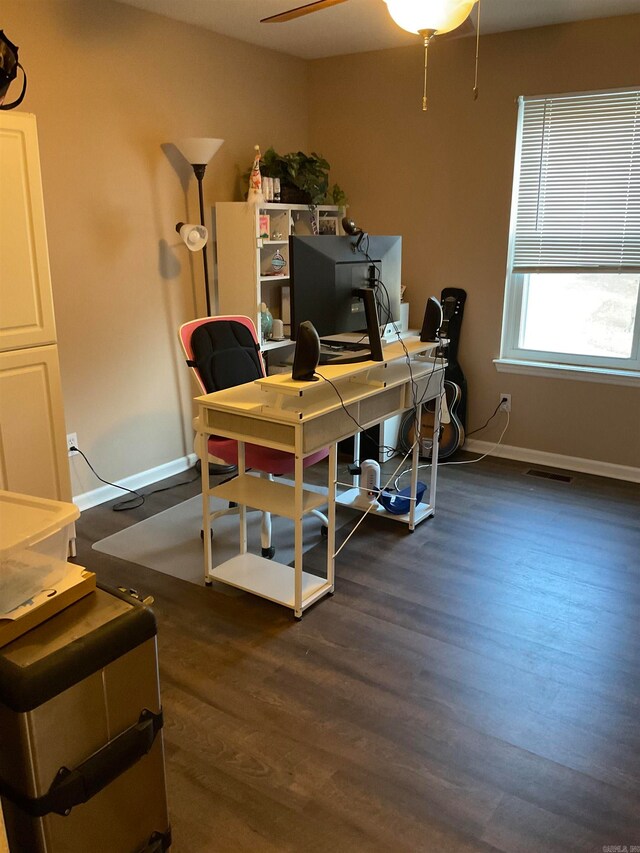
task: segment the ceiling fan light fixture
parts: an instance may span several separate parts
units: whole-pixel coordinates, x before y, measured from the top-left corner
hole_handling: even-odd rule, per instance
[[[427,111],[427,77],[428,47],[434,37],[453,31],[464,23],[478,0],[385,0],[390,15],[396,24],[406,31],[420,35],[423,39],[424,51],[424,76],[422,106],[423,113]],[[474,99],[477,98],[477,71],[478,51],[476,42],[476,79],[474,87]]]
[[[390,15],[397,25],[406,31],[422,35],[425,31],[437,34],[444,34],[457,28],[467,19],[477,0],[385,0]]]

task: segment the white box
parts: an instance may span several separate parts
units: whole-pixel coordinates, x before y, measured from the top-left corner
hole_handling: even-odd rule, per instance
[[[72,503],[57,501],[0,490],[0,570],[9,558],[15,559],[21,553],[31,550],[62,561],[66,561],[69,537],[68,528],[80,515],[79,509]]]
[[[10,641],[95,588],[95,575],[66,561],[71,524],[79,517],[79,510],[74,504],[29,496],[0,490],[0,645]]]
[[[405,334],[409,328],[409,303],[405,302],[401,302],[400,307],[400,331]]]

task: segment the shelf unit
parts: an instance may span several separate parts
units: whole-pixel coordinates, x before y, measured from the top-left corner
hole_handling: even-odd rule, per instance
[[[290,235],[307,236],[322,233],[344,234],[340,224],[346,208],[328,205],[311,206],[276,203],[267,203],[257,206],[242,202],[218,202],[216,206],[217,304],[219,314],[239,314],[249,316],[255,323],[260,335],[260,306],[264,301],[274,318],[282,319],[285,327],[285,341],[265,341],[268,351],[290,345],[290,317],[288,313],[289,261],[289,239]],[[285,263],[280,272],[272,266],[277,251]]]

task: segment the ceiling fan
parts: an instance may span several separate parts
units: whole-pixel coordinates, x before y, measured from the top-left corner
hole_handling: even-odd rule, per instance
[[[312,2],[293,8],[284,12],[261,19],[261,23],[279,23],[288,21],[341,3],[346,2],[346,0],[314,0]]]
[[[348,1],[346,0],[312,0],[312,2],[307,3],[268,17],[261,19],[260,23],[283,23]],[[465,20],[453,30],[445,33],[440,33],[440,36],[447,35],[451,33],[452,37],[458,37],[470,35],[475,33],[475,29],[467,13]],[[465,6],[470,10],[474,3],[464,2],[456,2],[456,0],[450,0],[452,6],[458,5]]]
[[[474,87],[474,100],[478,92],[477,83],[480,0],[422,0],[421,4],[412,0],[385,0],[390,15],[397,25],[409,32],[418,34],[423,38],[424,52],[424,85],[422,107],[423,111],[427,111],[427,65],[428,47],[434,37],[438,36],[439,41],[443,36],[458,37],[476,33],[476,77]],[[312,2],[290,9],[284,12],[261,19],[261,23],[281,23],[346,2],[346,0],[312,0]],[[477,32],[470,19],[470,13],[478,2],[478,27]]]

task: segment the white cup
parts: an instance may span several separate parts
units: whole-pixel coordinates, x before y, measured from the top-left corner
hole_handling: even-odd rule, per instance
[[[279,319],[273,319],[272,334],[273,339],[278,340],[284,338],[284,332],[283,321]]]

